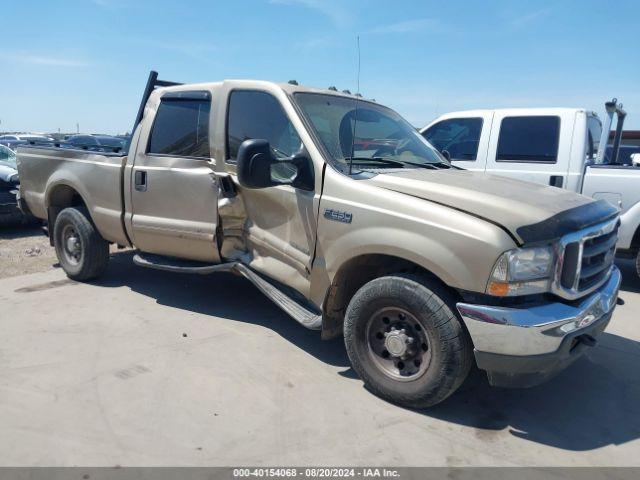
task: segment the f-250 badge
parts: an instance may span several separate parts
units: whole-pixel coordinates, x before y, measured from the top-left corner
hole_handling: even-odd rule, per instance
[[[329,209],[325,209],[324,213],[324,217],[330,220],[346,223],[351,223],[353,217],[352,213],[337,210]]]

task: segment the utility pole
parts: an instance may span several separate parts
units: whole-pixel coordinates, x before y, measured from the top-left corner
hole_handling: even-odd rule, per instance
[[[79,132],[79,123],[76,123],[77,131],[78,134]]]

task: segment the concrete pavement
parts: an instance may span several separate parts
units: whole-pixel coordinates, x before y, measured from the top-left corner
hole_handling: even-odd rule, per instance
[[[60,269],[0,280],[0,465],[22,466],[205,465],[405,465],[418,466],[507,465],[631,465],[640,467],[640,282],[633,277],[630,263],[623,264],[625,278],[620,305],[599,346],[550,383],[530,390],[496,390],[483,383],[430,410],[412,411],[390,405],[368,393],[351,370],[341,341],[323,342],[316,333],[304,329],[273,305],[245,280],[228,274],[192,276],[146,270],[131,265],[129,252],[114,255],[107,275],[94,285],[70,282]]]

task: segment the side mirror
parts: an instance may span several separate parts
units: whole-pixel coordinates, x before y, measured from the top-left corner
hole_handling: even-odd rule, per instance
[[[238,181],[242,187],[254,189],[265,188],[280,185],[290,185],[305,190],[313,190],[314,186],[312,164],[304,147],[293,156],[283,159],[277,159],[273,155],[268,141],[260,139],[250,139],[243,141],[239,148],[237,158],[237,169]]]
[[[451,155],[449,151],[445,149],[440,152],[447,161],[451,161]]]

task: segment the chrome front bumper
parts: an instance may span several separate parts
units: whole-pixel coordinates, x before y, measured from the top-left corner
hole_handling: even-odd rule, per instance
[[[568,303],[558,302],[548,303],[523,309],[458,303],[457,308],[472,338],[476,353],[480,352],[519,357],[550,354],[559,350],[564,339],[569,336],[574,337],[582,331],[590,330],[591,326],[606,317],[607,321],[616,305],[618,291],[621,281],[621,274],[615,265],[609,279],[597,290],[580,300]]]

